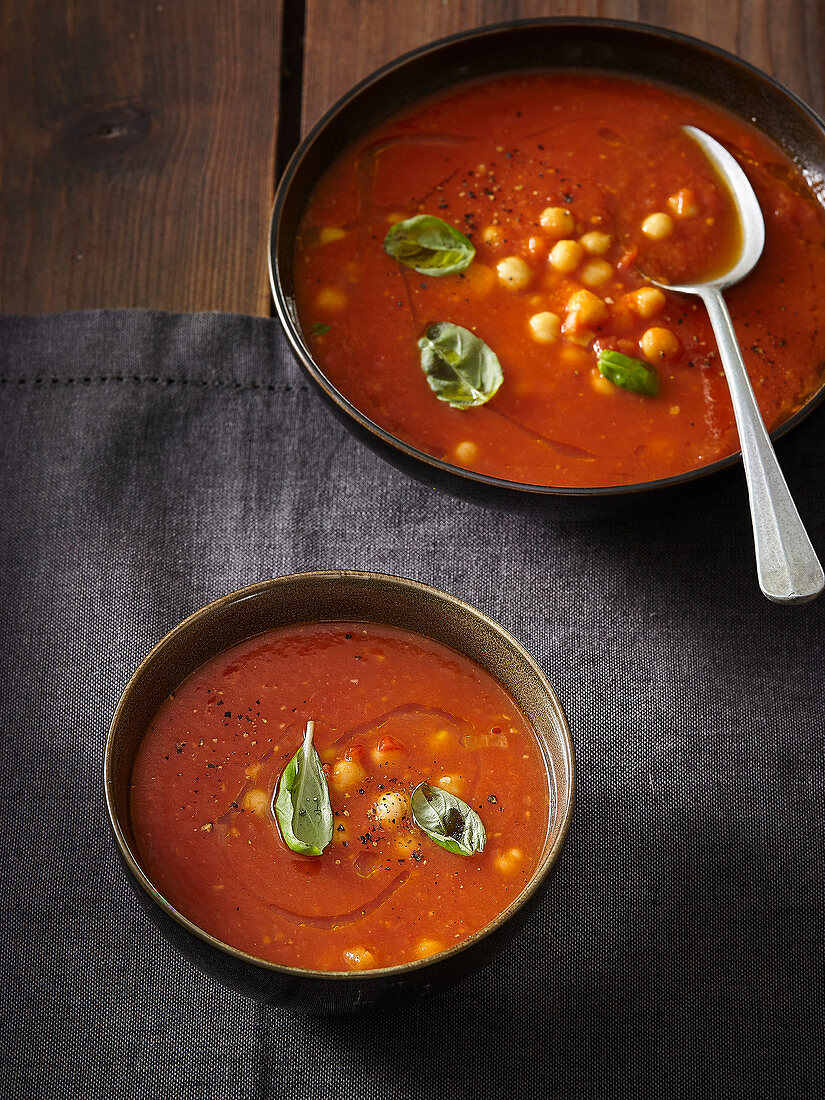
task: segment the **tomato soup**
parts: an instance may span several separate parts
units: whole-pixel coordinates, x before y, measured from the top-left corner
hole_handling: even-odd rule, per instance
[[[167,900],[194,923],[217,938],[256,957],[289,966],[330,971],[373,969],[420,959],[452,947],[483,928],[517,898],[536,867],[547,835],[553,798],[550,767],[529,724],[499,682],[464,656],[416,633],[375,624],[326,622],[280,628],[235,646],[200,668],[164,703],[143,740],[134,764],[131,795],[132,828],[144,870]],[[332,814],[332,838],[319,857],[299,854],[288,846],[273,807],[273,796],[311,721],[315,745],[327,783]],[[416,824],[409,804],[414,790],[425,781],[470,806],[482,821],[487,842],[471,855],[455,854],[436,843]]]
[[[736,155],[756,190],[766,222],[765,252],[753,274],[726,295],[758,402],[770,430],[785,421],[822,385],[825,354],[825,214],[792,163],[752,125],[705,103],[654,85],[609,76],[530,73],[467,83],[396,115],[342,154],[319,181],[308,201],[295,247],[296,299],[303,329],[316,362],[340,392],[376,424],[433,456],[487,475],[529,484],[576,487],[618,485],[657,479],[701,467],[739,450],[732,408],[707,314],[699,300],[656,288],[646,276],[674,283],[728,270],[739,245],[740,227],[730,196],[683,125],[704,129]],[[438,398],[425,373],[421,343],[436,325],[467,331],[496,353],[504,380],[485,403],[459,409]],[[384,249],[389,229],[425,214],[463,235],[476,252],[461,271],[421,273]],[[632,362],[643,386],[607,370],[607,353]]]

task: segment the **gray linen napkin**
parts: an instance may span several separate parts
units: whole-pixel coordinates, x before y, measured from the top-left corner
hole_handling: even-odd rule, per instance
[[[19,1097],[346,1098],[545,1096],[810,1097],[825,1094],[823,950],[825,919],[824,601],[796,609],[773,607],[757,593],[742,477],[662,512],[604,523],[560,522],[545,512],[517,518],[456,500],[408,480],[354,441],[323,407],[291,359],[277,323],[236,316],[107,311],[31,318],[0,317],[2,684],[2,998],[1,1092]],[[567,711],[578,751],[579,798],[574,827],[555,880],[529,929],[486,970],[446,995],[415,1006],[355,1020],[298,1018],[256,1005],[220,988],[175,954],[142,917],[116,862],[104,815],[100,768],[107,726],[127,677],[156,640],[194,608],[240,586],[287,572],[326,567],[372,569],[427,581],[482,608],[514,633],[547,671]],[[825,449],[821,412],[780,444],[780,456],[816,546],[825,550]]]

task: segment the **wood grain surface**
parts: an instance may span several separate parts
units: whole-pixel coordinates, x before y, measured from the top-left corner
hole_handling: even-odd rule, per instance
[[[737,54],[775,77],[822,113],[825,106],[825,5],[818,0],[603,0],[549,3],[541,0],[442,0],[419,3],[397,3],[378,0],[307,0],[304,75],[303,126],[306,131],[323,111],[359,79],[400,54],[432,40],[471,27],[519,18],[578,16],[628,20],[655,25],[692,35]],[[338,37],[347,42],[347,50],[331,50],[331,42]]]
[[[596,16],[658,25],[693,35],[736,53],[776,77],[822,113],[825,109],[825,5],[819,0],[587,0],[560,2],[533,0],[166,0],[5,0],[0,10],[0,100],[2,176],[0,180],[0,310],[29,313],[103,306],[139,306],[181,310],[217,309],[267,315],[271,312],[266,266],[267,223],[278,168],[300,135],[355,82],[390,59],[428,41],[468,28],[512,19],[545,16]]]
[[[265,239],[272,193],[278,112],[281,5],[271,0],[166,0],[150,3],[139,0],[5,0],[0,7],[0,116],[3,120],[0,196],[0,310],[31,313],[103,306],[140,306],[182,310],[214,309],[269,313]]]

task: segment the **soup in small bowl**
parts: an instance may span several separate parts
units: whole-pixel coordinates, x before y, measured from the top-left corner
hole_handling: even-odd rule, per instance
[[[573,749],[563,711],[540,669],[508,633],[470,606],[416,582],[363,573],[311,573],[276,579],[225,597],[186,620],[154,649],[129,683],[112,724],[105,763],[109,813],[122,860],[146,910],[170,939],[206,971],[252,997],[298,1011],[337,1012],[391,1003],[447,985],[482,964],[523,923],[554,866],[570,823],[574,785]]]
[[[606,501],[684,484],[732,464],[739,449],[732,408],[710,324],[701,302],[653,285],[649,277],[677,284],[731,267],[742,237],[734,202],[684,125],[705,129],[732,151],[752,180],[766,220],[766,249],[754,273],[727,295],[753,386],[768,428],[781,435],[821,401],[825,355],[825,217],[819,195],[825,156],[825,132],[817,116],[767,77],[729,55],[693,40],[647,28],[593,21],[548,21],[487,29],[444,41],[400,60],[364,82],[324,117],[293,158],[276,195],[271,250],[275,303],[300,361],[352,430],[410,473],[458,492],[501,501],[518,497]]]

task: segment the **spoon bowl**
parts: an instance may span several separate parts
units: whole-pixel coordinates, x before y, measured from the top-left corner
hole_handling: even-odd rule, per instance
[[[725,272],[712,279],[698,283],[680,285],[656,283],[672,291],[700,294],[703,287],[714,287],[720,291],[736,284],[750,274],[761,256],[765,241],[765,230],[762,212],[750,182],[735,158],[717,141],[705,132],[693,126],[684,126],[683,130],[699,145],[727,188],[734,202],[741,225],[741,249],[735,264]]]
[[[729,152],[711,136],[694,126],[683,128],[700,146],[734,200],[741,226],[741,249],[735,263],[727,271],[708,280],[687,284],[668,284],[649,278],[650,283],[667,290],[701,297],[708,312],[731,395],[747,483],[760,588],[768,599],[782,603],[798,603],[813,599],[825,588],[825,574],[806,532],[780,468],[755,397],[722,291],[745,278],[753,269],[762,254],[765,238],[764,221],[758,200],[743,170]]]

